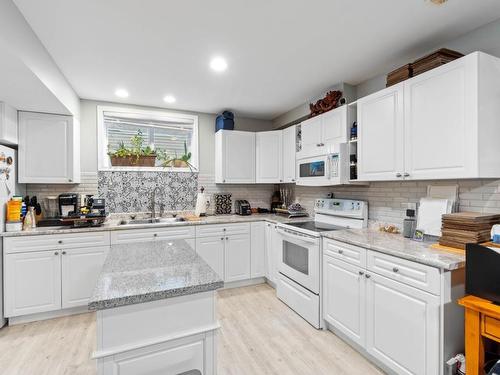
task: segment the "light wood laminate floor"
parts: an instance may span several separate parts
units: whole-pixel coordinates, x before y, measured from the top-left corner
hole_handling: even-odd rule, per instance
[[[267,285],[263,284],[255,286],[219,291],[218,306],[218,314],[222,326],[219,336],[218,361],[219,365],[219,375],[292,374],[308,375],[333,374],[338,375],[349,374],[378,375],[383,374],[350,347],[330,332],[316,330],[276,298],[274,290]],[[0,374],[8,375],[96,375],[95,365],[90,356],[95,347],[95,315],[90,313],[9,327],[0,330]]]

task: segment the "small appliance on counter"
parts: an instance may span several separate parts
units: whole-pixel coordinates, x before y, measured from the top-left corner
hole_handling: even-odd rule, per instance
[[[77,194],[71,193],[63,193],[65,194],[61,194],[58,196],[59,206],[59,215],[62,217],[69,216],[67,215],[73,214],[73,215],[79,212],[78,209],[78,201]]]
[[[251,208],[250,203],[246,200],[236,200],[235,203],[235,213],[239,215],[251,215]]]

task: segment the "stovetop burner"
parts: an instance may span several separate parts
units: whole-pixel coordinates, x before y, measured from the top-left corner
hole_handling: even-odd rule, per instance
[[[288,223],[285,225],[300,228],[305,230],[309,230],[315,232],[322,232],[329,231],[347,229],[344,227],[342,227],[330,224],[323,223],[312,221],[308,221],[306,222],[292,223]]]

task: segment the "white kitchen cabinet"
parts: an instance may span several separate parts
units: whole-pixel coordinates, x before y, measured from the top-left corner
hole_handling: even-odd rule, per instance
[[[401,179],[404,168],[403,150],[404,136],[404,118],[403,87],[404,83],[400,83],[358,100],[357,104],[358,138],[358,180],[363,181],[390,180]]]
[[[250,234],[241,234],[239,235],[234,235],[225,237],[225,265],[224,270],[225,276],[224,281],[229,282],[251,279],[251,255]]]
[[[151,228],[131,229],[115,231],[111,231],[111,245],[119,244],[136,243],[147,241],[160,240],[177,240],[184,239],[194,248],[191,240],[195,238],[195,228],[192,226],[180,226],[176,227],[163,227]]]
[[[265,277],[266,273],[266,222],[255,222],[251,224],[251,238],[250,242],[251,246],[251,278]]]
[[[278,281],[278,266],[282,251],[282,240],[277,230],[277,225],[270,223],[266,223],[266,278],[270,281],[273,286],[276,286]]]
[[[215,183],[255,183],[256,173],[256,156],[255,133],[251,132],[228,130],[219,130],[215,135]]]
[[[406,180],[480,178],[500,178],[500,149],[495,141],[500,138],[500,129],[497,125],[497,120],[500,116],[500,108],[496,99],[500,96],[500,59],[480,52],[475,52],[466,56],[358,100],[358,172],[359,180],[369,181],[384,180]]]
[[[109,247],[108,245],[101,247],[97,247],[70,249],[61,251],[62,267],[62,308],[68,308],[87,305],[89,299],[95,287],[96,281],[102,269]]]
[[[80,147],[79,122],[74,120],[71,116],[29,112],[19,112],[19,143],[18,154],[19,164],[18,169],[19,183],[80,183]]]
[[[59,249],[52,251],[46,251],[25,253],[7,254],[4,257],[4,270],[5,274],[4,297],[4,312],[6,317],[16,316],[57,310],[61,308],[61,257]]]
[[[438,297],[370,272],[367,284],[367,316],[366,325],[367,329],[366,342],[367,352],[399,374],[416,375],[431,375],[439,373],[441,366],[439,359],[439,336],[440,303]]]
[[[288,183],[296,183],[296,126],[294,125],[283,130],[283,156],[282,160],[283,170],[283,182]]]
[[[256,133],[256,183],[283,183],[283,134],[281,130]]]
[[[364,279],[365,271],[361,268],[344,262],[327,255],[323,257],[323,276],[324,280],[323,297],[323,311],[324,319],[342,332],[358,345],[364,346],[366,330],[365,324],[366,312],[366,283]]]
[[[204,237],[196,239],[196,251],[207,263],[223,280],[225,279],[224,268],[224,259],[225,237],[221,236],[214,236],[212,237]]]
[[[350,113],[347,104],[332,110],[304,121],[301,124],[301,133],[302,147],[296,156],[300,159],[329,153],[334,145],[340,143],[344,143],[348,141],[348,124],[351,119]]]
[[[0,101],[0,142],[4,144],[13,145],[18,145],[18,119],[17,110],[8,104]]]

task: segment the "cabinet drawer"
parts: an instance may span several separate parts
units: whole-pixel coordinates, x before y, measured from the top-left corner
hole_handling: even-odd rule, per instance
[[[160,228],[134,229],[111,231],[111,244],[122,244],[156,240],[165,240],[186,239],[195,238],[195,228],[192,226],[178,226],[180,227]]]
[[[328,239],[323,239],[323,251],[325,255],[328,255],[346,262],[363,268],[366,267],[366,258],[367,250],[363,248]]]
[[[196,227],[196,236],[199,238],[205,237],[220,236],[230,235],[237,234],[250,234],[250,223],[238,223],[236,224],[224,224],[204,225],[200,225]]]
[[[380,253],[373,251],[367,251],[367,269],[371,271],[395,280],[420,289],[436,295],[440,295],[440,274],[438,269],[418,263]]]
[[[30,236],[14,237],[4,238],[4,249],[5,253],[15,253],[35,251],[49,250],[61,248],[73,248],[105,246],[109,246],[110,242],[110,235],[108,231],[102,231],[98,232],[77,233],[67,234],[39,235]]]
[[[500,320],[487,316],[484,317],[483,329],[483,333],[488,336],[495,339],[500,340]]]

